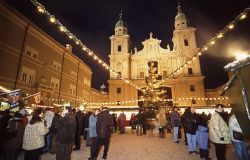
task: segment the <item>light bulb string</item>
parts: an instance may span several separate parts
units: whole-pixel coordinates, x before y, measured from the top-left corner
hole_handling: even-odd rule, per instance
[[[146,92],[146,90],[142,89],[142,87],[137,86],[135,83],[128,79],[127,79],[113,69],[106,63],[100,58],[83,43],[82,43],[80,39],[79,39],[62,25],[58,19],[57,19],[46,10],[45,7],[36,0],[31,0],[32,4],[38,8],[39,12],[44,13],[48,19],[53,18],[54,24],[58,25],[59,28],[62,27],[60,30],[64,32],[69,38],[73,40],[85,51],[88,55],[93,57],[96,61],[100,63],[108,70],[118,76],[119,75],[121,80],[122,80],[126,83],[135,87],[135,88],[144,92]],[[159,84],[162,84],[166,80],[172,77],[178,72],[184,68],[189,64],[191,64],[192,60],[196,60],[194,59],[199,56],[204,52],[208,50],[209,48],[215,44],[215,42],[222,38],[227,32],[235,28],[235,26],[239,21],[244,19],[246,18],[246,14],[250,11],[250,7],[248,7],[242,12],[232,21],[214,37],[209,40],[206,44],[195,53],[191,60],[186,61],[183,65],[179,66],[176,70],[171,73],[159,82]]]
[[[46,16],[51,22],[52,19],[52,23],[58,26],[60,30],[64,32],[68,37],[74,41],[75,41],[75,43],[81,47],[83,51],[84,51],[96,61],[102,64],[102,66],[108,70],[113,73],[117,76],[119,75],[121,80],[125,81],[124,82],[133,86],[139,90],[142,90],[141,87],[137,86],[134,82],[126,78],[113,69],[106,63],[100,58],[83,43],[82,42],[78,37],[73,34],[63,25],[62,24],[59,20],[55,18],[55,16],[49,13],[43,5],[36,0],[31,0],[32,4],[38,8],[39,12],[40,12]]]
[[[244,9],[236,18],[220,31],[212,38],[201,48],[194,54],[192,58],[184,63],[171,73],[167,76],[166,77],[166,78],[161,81],[158,85],[164,83],[164,81],[172,77],[174,77],[175,74],[182,70],[190,64],[193,63],[190,61],[192,61],[199,57],[200,56],[212,46],[216,43],[215,42],[222,38],[223,38],[224,35],[235,27],[235,25],[239,23],[241,20],[245,19],[247,14],[250,10],[250,7],[249,7],[245,9]],[[233,28],[230,28],[230,25],[233,25]]]

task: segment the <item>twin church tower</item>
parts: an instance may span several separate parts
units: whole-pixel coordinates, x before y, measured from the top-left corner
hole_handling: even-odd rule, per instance
[[[130,80],[142,88],[145,87],[145,76],[148,76],[148,66],[153,64],[156,69],[157,67],[157,73],[163,77],[166,77],[187,61],[198,51],[195,35],[196,28],[189,26],[188,21],[179,4],[177,10],[177,14],[175,18],[174,28],[172,42],[173,40],[173,47],[162,48],[160,45],[161,41],[154,37],[154,36],[151,32],[148,40],[147,38],[143,43],[143,50],[137,50],[136,47],[132,53],[130,46],[130,37],[127,24],[123,19],[122,12],[119,16],[119,20],[115,26],[115,33],[110,37],[111,45],[110,56],[109,54],[111,68],[118,72],[120,75],[116,75],[110,72],[110,79],[108,80],[109,86],[109,102],[120,101],[126,101],[139,99],[140,94],[136,88],[126,83],[120,79],[121,74],[125,78]],[[202,76],[199,59],[198,58],[190,64],[181,72],[176,77],[166,80],[161,86],[167,90],[167,99],[173,99],[173,104],[180,106],[206,106],[205,101],[201,101],[190,99],[191,97],[196,98],[205,98],[204,80],[205,76]],[[119,105],[129,107],[138,106],[138,102],[122,104]]]

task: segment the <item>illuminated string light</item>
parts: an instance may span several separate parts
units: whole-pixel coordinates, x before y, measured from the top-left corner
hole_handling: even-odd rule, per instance
[[[231,23],[228,27],[229,29],[233,29],[234,27],[233,23],[232,25]]]
[[[54,16],[50,16],[49,20],[51,23],[55,23],[56,21],[56,20]]]
[[[215,41],[213,41],[209,44],[214,45],[215,43]]]
[[[242,14],[240,18],[241,20],[246,18],[246,14]]]
[[[241,13],[231,22],[214,37],[209,40],[207,44],[205,44],[202,48],[204,49],[199,50],[197,54],[193,54],[195,55],[192,57],[196,57],[201,55],[202,53],[203,52],[208,50],[210,46],[214,45],[216,40],[218,40],[222,38],[224,34],[225,34],[230,30],[234,29],[235,25],[241,20],[246,18],[248,16],[246,16],[247,14],[250,10],[250,8],[247,8]],[[161,83],[164,83],[166,79],[168,79],[172,77],[178,72],[179,72],[179,71],[178,67],[177,69],[164,78],[164,82],[161,81]],[[191,61],[188,61],[186,62],[182,65],[179,67],[187,67],[187,64],[191,64]]]
[[[59,28],[61,32],[64,32],[65,31],[65,27],[61,26]]]
[[[222,33],[223,34],[225,34],[230,30],[232,30],[239,21],[246,18],[248,16],[246,16],[247,14],[250,10],[249,8],[246,8],[243,12],[238,15],[231,23],[228,23],[231,25],[229,25],[217,34],[217,36],[213,38],[212,39],[216,40],[223,37]],[[51,19],[52,17],[52,23],[54,23],[58,25],[61,24],[58,20],[54,18],[53,20],[52,16],[53,17],[45,8],[45,7],[36,0],[31,0],[32,4],[37,7],[38,11],[42,13],[42,12],[48,17]],[[171,73],[165,78],[163,82],[167,79],[171,77],[173,77],[174,74],[176,74],[177,71],[179,72],[179,68],[183,66],[187,63],[190,64],[191,62],[192,61],[188,61],[181,66],[177,68],[177,70],[173,71],[173,73]],[[143,91],[143,89],[142,89],[136,85],[135,85],[131,80],[129,84],[136,87],[138,89]],[[213,44],[209,43],[211,44],[206,44],[204,50],[208,50],[208,46]],[[84,44],[80,42],[80,46],[82,47],[86,47],[87,48]],[[76,38],[73,39],[79,44],[78,39]],[[69,36],[71,33],[69,32],[64,32]],[[198,54],[197,52],[194,56],[194,57],[198,56]],[[115,71],[110,69],[111,72],[115,72],[116,73]],[[106,67],[107,71],[109,68],[110,67]],[[202,50],[198,52],[201,53]],[[63,30],[61,31],[66,31],[64,30]],[[64,29],[66,28],[65,26]],[[87,52],[89,53],[88,50]],[[122,77],[121,74],[120,76]],[[211,42],[210,40],[209,42]],[[93,57],[95,57],[94,55]],[[123,79],[124,81],[124,78]]]
[[[37,9],[40,13],[44,13],[46,11],[40,6],[38,6]]]
[[[218,33],[217,38],[222,38],[223,36],[223,34],[219,34]]]
[[[122,101],[107,102],[97,103],[87,103],[90,105],[94,105],[98,106],[105,105],[112,105],[123,104],[132,103],[145,101],[152,100],[150,99],[145,99],[141,98],[141,99],[134,100]],[[199,97],[192,97],[180,98],[180,97],[175,99],[178,101],[192,100],[207,101],[222,100],[227,98],[229,97],[222,98],[224,97],[220,98],[222,97],[213,97],[207,98],[201,97],[203,98]],[[159,101],[174,101],[174,99],[158,99],[160,100],[156,100]]]
[[[9,92],[12,91],[2,86],[0,86],[0,90],[2,90],[4,92]]]

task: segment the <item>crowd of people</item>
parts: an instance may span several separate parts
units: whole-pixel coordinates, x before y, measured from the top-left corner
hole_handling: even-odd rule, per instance
[[[209,152],[210,144],[213,143],[215,147],[216,156],[218,160],[226,160],[226,152],[227,144],[233,143],[234,151],[235,149],[235,154],[238,160],[246,160],[250,159],[248,151],[247,143],[245,141],[244,136],[237,120],[233,112],[230,113],[224,112],[224,105],[218,104],[214,113],[207,115],[203,112],[202,114],[197,114],[194,107],[190,107],[185,110],[184,114],[180,115],[177,108],[174,107],[170,115],[170,120],[172,125],[174,138],[174,143],[179,143],[178,138],[179,138],[180,128],[183,128],[186,144],[188,147],[188,154],[199,154],[201,159],[209,160]],[[196,149],[199,148],[199,151]]]
[[[90,153],[89,160],[96,160],[100,152],[102,146],[104,147],[102,157],[103,159],[107,159],[111,135],[118,131],[121,135],[126,132],[125,127],[130,124],[132,133],[136,133],[137,136],[148,134],[150,138],[153,134],[153,130],[157,130],[160,138],[165,138],[166,133],[173,133],[173,142],[177,144],[182,136],[185,140],[189,154],[199,154],[201,159],[209,160],[209,154],[210,142],[214,143],[217,160],[225,160],[227,144],[233,143],[236,156],[238,160],[248,160],[249,156],[244,136],[237,120],[233,113],[229,114],[223,110],[223,105],[218,104],[213,114],[206,115],[205,113],[197,114],[194,107],[188,107],[182,115],[176,106],[169,110],[165,108],[160,108],[155,116],[148,117],[148,113],[142,110],[137,114],[133,113],[128,124],[126,115],[122,112],[118,117],[115,113],[111,115],[106,107],[86,112],[69,107],[62,111],[51,109],[46,109],[36,108],[30,115],[23,109],[16,113],[12,113],[8,110],[0,112],[0,160],[16,160],[22,149],[24,152],[24,160],[38,160],[43,153],[49,152],[56,155],[56,160],[70,160],[72,151],[76,150],[80,150],[82,143],[81,136],[87,141],[85,145],[90,147]],[[181,130],[184,130],[184,135],[181,135]]]
[[[76,110],[70,107],[66,107],[66,109],[62,111],[57,110],[36,108],[30,115],[23,109],[15,113],[10,113],[9,109],[0,113],[0,125],[1,129],[0,136],[0,160],[17,160],[19,154],[23,149],[24,153],[24,160],[39,160],[42,154],[48,152],[52,154],[56,154],[56,160],[71,160],[71,152],[74,150],[80,150],[81,146],[81,136],[83,136],[86,141],[86,146],[90,146],[90,155],[89,160],[96,160],[102,144],[104,148],[102,159],[107,159],[108,150],[109,148],[110,138],[114,124],[113,116],[109,112],[107,108],[101,108],[101,110],[96,110],[92,112],[87,112],[85,113],[80,110]]]
[[[204,113],[200,114],[196,113],[195,107],[188,107],[182,115],[177,107],[173,107],[171,111],[165,109],[164,107],[158,110],[158,115],[157,113],[156,119],[153,119],[152,123],[147,123],[146,117],[143,111],[141,111],[136,115],[131,115],[131,128],[136,130],[136,135],[142,135],[147,133],[151,138],[152,130],[153,128],[157,131],[160,138],[164,138],[166,133],[165,132],[169,133],[173,132],[173,142],[178,144],[181,137],[181,128],[184,132],[184,139],[188,149],[188,154],[199,154],[201,159],[209,160],[209,149],[212,143],[215,147],[216,156],[218,160],[226,160],[226,153],[227,145],[232,143],[237,160],[246,160],[250,159],[248,151],[248,146],[246,142],[243,134],[239,124],[233,112],[229,113],[225,112],[223,104],[218,104],[213,114],[209,113],[208,115]]]

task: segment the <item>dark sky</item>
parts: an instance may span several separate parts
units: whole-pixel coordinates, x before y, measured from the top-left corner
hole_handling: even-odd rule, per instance
[[[128,31],[131,37],[132,47],[142,48],[141,42],[148,38],[151,31],[156,37],[162,41],[161,46],[166,49],[167,44],[172,45],[172,34],[174,27],[174,18],[177,12],[177,0],[86,0],[74,0],[70,1],[56,0],[51,1],[45,0],[38,1],[45,6],[49,12],[61,21],[69,30],[80,38],[84,44],[94,51],[99,57],[108,62],[108,55],[110,51],[110,42],[109,38],[114,32],[114,27],[118,19],[121,8],[123,11],[125,20],[128,25]],[[242,10],[250,6],[249,0],[182,0],[182,8],[190,22],[190,26],[198,28],[196,35],[198,47],[202,47],[206,42],[223,28],[237,16]],[[202,73],[206,76],[205,83],[205,88],[215,88],[225,83],[228,79],[223,67],[228,63],[234,60],[231,53],[232,49],[237,50],[250,50],[250,17],[236,26],[236,29],[225,35],[223,39],[209,50],[207,53],[200,58],[201,62]],[[69,42],[65,35],[61,33],[42,15],[37,12],[29,0],[4,0],[23,14],[34,23],[51,36],[64,45]],[[92,87],[99,88],[103,82],[106,84],[110,74],[87,56],[83,55],[79,48],[73,45],[75,54],[91,67],[94,73],[93,76]]]

